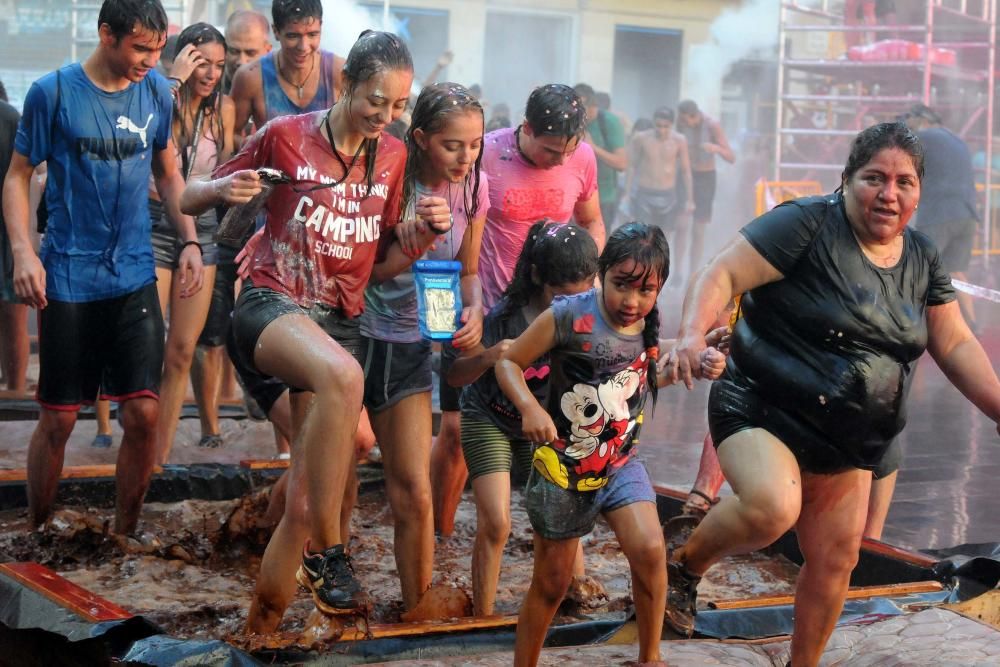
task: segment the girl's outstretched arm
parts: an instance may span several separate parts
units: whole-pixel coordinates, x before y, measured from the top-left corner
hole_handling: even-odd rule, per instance
[[[554,316],[550,308],[536,318],[522,334],[512,342],[496,364],[495,371],[499,387],[513,403],[521,414],[524,435],[533,442],[550,442],[555,440],[557,436],[555,426],[551,418],[530,391],[523,376],[523,370],[554,347],[556,342],[556,330]]]
[[[453,387],[461,387],[475,382],[484,372],[494,367],[500,357],[513,342],[509,339],[504,339],[487,349],[480,343],[471,351],[465,352],[452,363],[446,378],[449,385]]]

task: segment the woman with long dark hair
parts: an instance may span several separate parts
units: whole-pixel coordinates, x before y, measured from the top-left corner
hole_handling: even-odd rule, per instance
[[[234,107],[231,99],[221,93],[221,82],[225,65],[226,43],[222,34],[208,23],[196,23],[184,29],[177,39],[177,53],[171,73],[174,107],[172,130],[182,176],[188,181],[209,176],[217,165],[225,161],[233,152]],[[155,194],[155,189],[150,189],[150,205],[153,222],[153,243],[158,292],[162,311],[169,322],[160,392],[160,408],[157,426],[157,459],[161,465],[168,461],[175,435],[197,341],[205,324],[213,290],[205,288],[190,298],[182,298],[180,281],[174,279],[179,255],[185,244],[180,243]],[[219,221],[213,208],[196,217],[198,242],[203,257],[206,284],[213,285],[218,259],[218,249],[212,237]],[[200,444],[216,446],[221,443],[218,432],[204,435]]]

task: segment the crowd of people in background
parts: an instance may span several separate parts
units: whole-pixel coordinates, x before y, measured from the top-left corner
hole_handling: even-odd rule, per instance
[[[27,460],[30,519],[38,527],[51,517],[66,446],[82,405],[99,401],[98,446],[110,446],[109,405],[116,402],[124,432],[118,450],[115,532],[133,533],[154,466],[169,462],[189,381],[201,415],[200,447],[223,447],[219,398],[235,396],[237,380],[250,406],[273,423],[278,455],[291,463],[272,493],[272,513],[280,518],[263,557],[246,629],[257,634],[276,631],[299,585],[308,590],[320,612],[332,615],[364,613],[372,603],[350,564],[350,517],[357,491],[354,463],[379,442],[404,608],[415,608],[433,578],[435,535],[448,536],[468,477],[477,511],[472,580],[475,614],[492,615],[504,545],[511,529],[511,484],[521,484],[535,538],[534,576],[520,613],[515,661],[534,665],[556,608],[585,559],[579,541],[602,515],[613,529],[631,568],[642,664],[660,664],[661,625],[691,635],[698,579],[721,557],[765,546],[795,524],[804,556],[791,658],[795,665],[816,665],[842,605],[866,520],[870,490],[899,466],[894,444],[913,361],[926,349],[974,405],[1000,422],[1000,386],[950,287],[948,273],[963,278],[974,205],[941,229],[936,243],[906,227],[933,172],[968,163],[968,150],[931,167],[953,141],[930,109],[864,130],[855,140],[838,192],[783,205],[754,221],[706,266],[702,251],[715,200],[717,159],[736,159],[721,125],[688,99],[631,122],[589,84],[546,83],[526,92],[523,117],[500,102],[488,107],[478,86],[436,81],[451,53],[418,85],[407,45],[394,34],[366,29],[344,56],[320,49],[324,19],[320,0],[274,0],[271,18],[244,9],[229,16],[224,31],[200,22],[167,39],[167,17],[158,0],[105,0],[99,14],[99,44],[89,58],[42,77],[29,91],[22,112],[0,103],[0,167],[4,172],[0,300],[0,360],[9,390],[26,391],[28,308],[39,311],[39,416]],[[701,523],[668,554],[649,477],[636,452],[640,429],[662,386],[714,379],[702,472],[691,497]],[[420,334],[415,260],[457,261],[462,307],[439,359],[441,431],[432,437],[433,346]],[[681,286],[692,275],[678,339],[661,338],[658,299],[666,284]],[[271,193],[237,249],[215,239],[224,215],[265,195]],[[919,221],[930,226],[939,195],[927,187]],[[41,196],[46,222],[39,244],[35,230]],[[736,493],[714,506],[723,478]],[[277,185],[264,182],[264,168],[286,175]]]

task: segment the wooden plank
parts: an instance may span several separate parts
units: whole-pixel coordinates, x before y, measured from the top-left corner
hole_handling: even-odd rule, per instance
[[[102,464],[100,465],[70,466],[65,466],[61,473],[60,479],[114,478],[116,473],[116,464]],[[0,470],[0,482],[16,482],[25,481],[28,475],[25,468]],[[159,466],[154,466],[153,474],[161,473],[163,469]]]
[[[29,562],[0,564],[0,575],[5,575],[27,587],[62,607],[93,623],[107,621],[130,619],[133,614],[109,601],[63,578],[56,573],[37,563]]]
[[[240,461],[240,467],[251,470],[273,470],[288,469],[290,461],[287,459],[247,459]]]
[[[687,501],[688,493],[683,491],[662,485],[654,482],[653,487],[655,493],[678,500],[682,502]]]
[[[864,599],[874,597],[893,597],[919,593],[933,592],[943,590],[942,583],[935,581],[916,582],[852,588],[848,591],[847,599]],[[762,596],[753,598],[715,601],[709,603],[709,608],[723,610],[743,609],[785,605],[790,605],[794,603],[794,596]]]
[[[905,550],[895,546],[879,541],[866,538],[863,540],[861,549],[864,551],[887,557],[891,559],[902,561],[916,566],[930,569],[934,567],[939,561],[936,559],[920,553]]]
[[[511,628],[517,626],[517,616],[489,616],[452,619],[448,620],[390,624],[373,624],[370,628],[370,634],[366,636],[364,632],[353,626],[347,628],[338,640],[339,642],[360,641],[367,639],[376,639],[420,636],[429,634],[452,633],[486,629]]]

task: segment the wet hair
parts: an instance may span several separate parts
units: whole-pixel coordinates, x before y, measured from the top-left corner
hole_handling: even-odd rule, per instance
[[[172,61],[175,59],[179,50],[177,46],[179,39],[179,35],[169,35],[166,40],[161,55],[161,60],[166,59]]]
[[[4,102],[9,102],[8,94],[4,84],[0,80],[0,99]]]
[[[608,92],[597,92],[595,95],[595,100],[600,110],[609,111],[611,106],[611,98]]]
[[[263,31],[266,36],[270,37],[270,25],[264,15],[256,11],[251,10],[241,9],[233,12],[228,18],[226,24],[226,33],[228,34],[238,26],[244,26],[256,23]]]
[[[275,32],[280,31],[288,24],[295,21],[301,21],[313,18],[321,22],[323,18],[323,8],[321,0],[274,0],[271,11]]]
[[[118,42],[133,32],[137,24],[143,28],[157,34],[166,34],[168,27],[168,21],[166,13],[159,0],[105,0],[101,6],[98,18],[98,29],[102,25],[107,25]]]
[[[659,227],[641,222],[629,222],[615,230],[607,239],[604,249],[599,258],[599,274],[603,284],[608,271],[613,267],[624,262],[633,262],[633,270],[625,279],[644,282],[651,277],[657,277],[661,288],[665,283],[669,274],[669,245],[663,232]],[[645,325],[642,333],[644,346],[647,353],[647,381],[655,404],[658,390],[656,377],[660,322],[658,307],[655,300],[653,308],[645,317]]]
[[[476,114],[485,127],[484,112],[481,104],[470,90],[459,84],[447,82],[432,84],[423,88],[412,111],[410,126],[406,134],[407,157],[403,193],[404,210],[415,197],[417,175],[426,167],[424,160],[425,152],[415,140],[414,133],[419,128],[426,137],[441,132],[453,116],[470,112]],[[483,155],[483,144],[481,135],[481,148],[473,166],[462,185],[465,211],[469,220],[473,219],[478,211],[481,163]]]
[[[596,93],[591,85],[584,83],[578,83],[573,89],[583,102],[586,107],[596,103]]]
[[[670,121],[672,124],[675,120],[675,114],[672,108],[666,107],[659,107],[654,111],[653,116],[653,120],[662,119]]]
[[[905,115],[906,117],[919,118],[927,121],[932,124],[938,125],[942,124],[942,117],[938,113],[928,106],[921,103],[919,103],[912,106]]]
[[[200,139],[194,135],[197,111],[192,115],[189,103],[193,73],[181,87],[175,99],[174,114],[179,123],[179,130],[176,135],[176,144],[181,155],[182,173],[186,176],[189,170],[190,153],[188,149]],[[202,100],[200,110],[204,115],[204,122],[210,123],[216,144],[217,158],[221,159],[225,146],[225,134],[221,112],[222,102],[221,86],[223,81],[221,75],[211,94]],[[188,26],[178,35],[175,54],[190,44],[198,47],[205,44],[215,43],[221,45],[225,54],[226,48],[226,40],[220,31],[208,23],[199,22]]]
[[[512,280],[504,292],[504,300],[499,316],[506,317],[528,304],[532,296],[541,291],[543,285],[560,286],[578,282],[592,277],[598,272],[598,255],[596,243],[588,232],[574,223],[556,223],[549,219],[543,219],[533,224],[529,231],[514,269]]]
[[[575,138],[582,138],[588,124],[585,105],[578,94],[571,88],[562,84],[548,84],[534,89],[528,99],[525,111],[525,118],[534,136],[561,136],[566,138],[567,142]]]
[[[642,117],[636,120],[632,127],[632,136],[639,132],[651,129],[654,127],[653,121],[648,118]]]
[[[348,105],[358,87],[380,73],[399,70],[413,72],[413,63],[409,50],[403,41],[392,33],[370,30],[363,30],[348,54],[343,67],[344,90],[343,97]],[[378,138],[365,140],[365,175],[369,193],[373,192],[375,164],[378,142]]]
[[[918,136],[903,122],[896,121],[877,124],[867,128],[854,137],[848,159],[841,176],[841,184],[837,187],[836,192],[842,192],[844,185],[861,169],[866,165],[882,150],[894,148],[899,149],[908,154],[911,159],[918,178],[922,181],[924,173],[924,151]]]
[[[700,112],[698,105],[692,100],[688,99],[682,101],[678,104],[677,111],[680,114],[690,115],[697,114]]]

